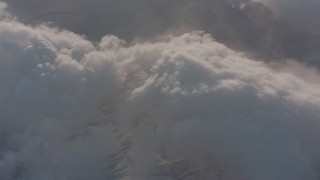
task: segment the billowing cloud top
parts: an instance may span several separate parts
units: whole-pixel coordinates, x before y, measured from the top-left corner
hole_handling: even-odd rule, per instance
[[[317,180],[320,148],[318,141],[320,120],[320,76],[318,70],[292,61],[268,64],[250,59],[243,54],[235,51],[218,42],[208,34],[196,31],[177,36],[166,35],[156,41],[129,44],[115,36],[109,35],[103,37],[99,43],[93,43],[84,38],[69,31],[41,26],[26,25],[4,16],[5,5],[0,3],[1,20],[0,29],[0,179],[42,180],[133,179],[202,179],[233,180],[302,180]]]
[[[35,25],[49,22],[62,28],[68,29],[78,34],[83,34],[93,41],[98,41],[107,34],[111,34],[131,42],[137,39],[144,39],[153,40],[158,36],[168,32],[179,35],[195,30],[202,30],[213,35],[217,41],[224,44],[233,49],[245,52],[253,58],[268,61],[280,61],[284,59],[296,59],[306,64],[320,66],[319,60],[320,54],[318,50],[320,46],[320,25],[317,18],[320,7],[318,1],[308,0],[239,0],[145,0],[119,0],[115,1],[107,0],[102,1],[96,0],[57,0],[53,1],[47,0],[29,0],[27,4],[24,0],[7,0],[9,9],[13,12],[21,22],[31,25]]]

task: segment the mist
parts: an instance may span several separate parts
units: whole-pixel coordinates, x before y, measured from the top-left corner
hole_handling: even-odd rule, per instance
[[[0,4],[0,179],[7,180],[98,180],[130,179],[149,180],[172,179],[249,180],[302,180],[315,180],[319,178],[320,146],[318,142],[320,122],[320,76],[318,67],[316,62],[306,60],[313,51],[306,47],[300,51],[302,55],[290,59],[288,53],[273,57],[267,52],[250,47],[245,39],[248,26],[242,32],[234,34],[233,30],[241,27],[246,20],[237,25],[219,18],[213,23],[221,25],[210,32],[191,18],[188,23],[179,20],[185,9],[164,15],[172,21],[163,20],[161,16],[155,15],[156,32],[147,21],[146,36],[141,38],[135,29],[127,34],[125,27],[141,26],[134,23],[130,25],[124,16],[116,19],[124,30],[113,35],[109,32],[97,40],[72,29],[77,27],[64,27],[62,22],[51,24],[45,21],[41,23],[32,23],[26,18],[19,17],[19,12],[9,13],[7,9],[14,9],[13,4]],[[211,13],[221,10],[228,17],[239,17],[228,13],[236,12],[248,19],[255,8],[266,8],[264,13],[273,11],[261,3],[244,5],[221,1],[213,1],[221,5]],[[225,39],[218,27],[230,29],[225,35],[233,34],[243,40]],[[150,13],[162,6],[146,4],[142,0],[140,5],[151,7]],[[195,15],[187,13],[194,18],[208,2],[204,0],[202,5],[195,4],[199,9]],[[285,25],[285,32],[297,32],[289,25]],[[181,1],[173,1],[171,5],[161,5],[175,9],[173,5]],[[270,16],[270,24],[281,22]],[[119,3],[119,8],[133,7]],[[302,37],[309,36],[310,32],[304,31]],[[99,26],[87,26],[94,31]],[[40,11],[47,11],[44,6]],[[248,44],[241,48],[240,44]],[[303,48],[298,44],[295,48]],[[304,40],[308,44],[312,41]]]

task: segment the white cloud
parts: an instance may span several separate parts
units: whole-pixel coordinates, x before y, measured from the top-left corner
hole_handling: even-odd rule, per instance
[[[0,3],[0,18],[2,18],[7,14],[6,10],[7,6],[5,3],[1,2]]]
[[[209,35],[198,32],[188,33],[178,37],[168,36],[157,42],[128,44],[114,36],[105,36],[99,44],[95,45],[84,38],[68,31],[49,28],[45,26],[35,27],[27,26],[13,20],[0,21],[0,145],[0,179],[30,179],[35,180],[68,179],[145,179],[189,177],[211,179],[244,179],[249,180],[316,179],[320,145],[319,147],[317,141],[319,123],[320,95],[319,75],[317,70],[294,63],[280,64],[276,70],[266,64],[246,58],[243,54],[236,52],[217,42]]]

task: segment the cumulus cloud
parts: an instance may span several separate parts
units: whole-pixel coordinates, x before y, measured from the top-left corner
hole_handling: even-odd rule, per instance
[[[317,142],[319,122],[320,96],[319,74],[318,70],[293,62],[267,64],[247,58],[244,54],[235,51],[218,42],[208,34],[196,31],[178,36],[167,35],[154,42],[129,44],[115,36],[107,35],[98,43],[94,44],[83,37],[69,31],[50,28],[44,25],[35,27],[7,19],[0,21],[0,170],[0,179],[8,180],[17,179],[29,180],[112,179],[198,179],[267,180],[300,179],[313,180],[317,179],[320,154],[320,147]],[[5,11],[5,7],[2,3],[0,13]]]

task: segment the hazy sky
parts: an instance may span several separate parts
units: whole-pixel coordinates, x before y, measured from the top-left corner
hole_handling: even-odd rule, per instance
[[[319,180],[320,146],[319,142],[320,115],[319,32],[310,30],[319,28],[314,16],[320,11],[317,1],[271,1],[260,3],[243,0],[117,0],[63,0],[50,1],[42,0],[14,0],[0,5],[0,180],[7,180],[155,180],[199,179],[210,180]],[[298,18],[294,18],[289,14],[295,14]]]

